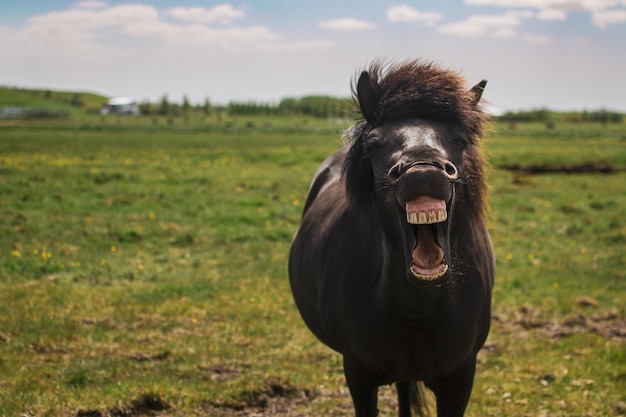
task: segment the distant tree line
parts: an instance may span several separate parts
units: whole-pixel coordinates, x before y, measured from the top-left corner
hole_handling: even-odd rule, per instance
[[[260,103],[252,101],[244,102],[230,101],[226,107],[228,114],[233,116],[240,115],[278,115],[279,113],[277,110],[276,106],[273,106],[267,103]]]
[[[355,110],[354,102],[351,99],[330,97],[326,96],[306,96],[301,98],[285,98],[281,100],[277,107],[280,114],[285,115],[306,115],[320,118],[347,117],[352,117]]]
[[[624,120],[624,114],[603,109],[594,111],[570,112],[563,113],[551,111],[544,108],[525,111],[508,112],[498,117],[498,120],[509,122],[554,122],[558,121],[571,122],[587,122],[610,123],[622,123]]]
[[[591,111],[593,112],[584,111],[580,113],[570,115],[568,119],[569,121],[580,122],[589,122],[612,123],[622,123],[624,120],[624,116],[622,113],[609,111],[605,110],[600,110],[598,111]]]
[[[220,117],[226,114],[233,116],[263,115],[268,116],[307,116],[319,118],[354,118],[358,116],[356,107],[351,98],[342,98],[319,95],[311,95],[298,98],[288,97],[277,103],[271,103],[255,101],[231,101],[226,104],[213,104],[208,97],[201,104],[191,104],[187,96],[183,96],[182,102],[171,101],[165,94],[159,102],[153,103],[146,100],[137,104],[142,115],[177,117],[182,116],[186,118],[191,112],[208,116],[216,115]],[[497,118],[498,120],[511,123],[524,122],[537,122],[553,125],[560,122],[579,123],[623,123],[626,115],[622,113],[605,109],[575,112],[558,112],[543,108],[507,112]],[[5,90],[12,95],[15,91],[78,108],[86,108],[88,113],[100,113],[99,104],[94,105],[94,100],[100,99],[92,94],[75,93],[46,90],[33,90],[0,86],[0,100]],[[58,110],[40,109],[36,106],[25,106],[20,104],[25,100],[21,99],[19,105],[2,106],[4,117],[38,118],[69,118],[68,109]]]
[[[354,104],[351,99],[322,96],[308,96],[300,98],[284,98],[277,104],[253,101],[231,101],[225,105],[212,104],[208,98],[200,105],[191,105],[187,97],[183,97],[182,104],[171,102],[165,94],[159,103],[152,103],[145,101],[138,104],[142,115],[160,115],[177,116],[186,115],[189,111],[202,112],[207,116],[217,113],[225,112],[232,116],[245,116],[256,115],[275,116],[279,115],[286,116],[308,116],[320,118],[333,118],[352,117],[355,110]]]
[[[354,110],[354,106],[352,101],[348,99],[325,96],[307,96],[300,98],[284,98],[276,105],[267,103],[249,102],[240,102],[232,101],[228,104],[227,108],[229,115],[275,115],[292,116],[297,115],[310,116],[318,118],[340,118],[350,116]]]
[[[299,98],[283,98],[278,104],[255,101],[231,101],[227,104],[213,104],[207,97],[202,104],[191,105],[186,95],[181,103],[171,102],[165,94],[159,103],[151,103],[147,101],[138,104],[142,115],[181,116],[185,116],[190,112],[201,112],[207,116],[226,113],[231,116],[307,116],[319,118],[353,118],[359,115],[352,99],[316,95],[306,96]],[[506,122],[541,122],[545,123],[570,122],[623,123],[625,114],[602,109],[593,111],[571,112],[558,112],[543,108],[510,112],[497,117],[498,120]]]

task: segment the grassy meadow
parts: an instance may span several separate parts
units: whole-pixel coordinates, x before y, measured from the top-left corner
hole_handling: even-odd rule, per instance
[[[317,341],[304,326],[292,301],[287,278],[287,256],[291,239],[297,227],[308,185],[319,163],[341,143],[339,132],[349,121],[318,121],[303,118],[281,119],[243,118],[211,123],[95,117],[90,123],[6,123],[0,126],[0,330],[0,416],[273,416],[352,415],[352,405],[344,383],[340,357]],[[491,163],[491,229],[498,260],[492,331],[481,357],[467,416],[606,416],[626,414],[626,125],[559,124],[548,130],[543,124],[494,125],[484,149]],[[379,415],[395,416],[393,389],[382,387]]]

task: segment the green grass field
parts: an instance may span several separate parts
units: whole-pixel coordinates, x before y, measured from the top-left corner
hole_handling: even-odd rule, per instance
[[[43,123],[0,126],[0,322],[0,416],[215,416],[270,415],[275,416],[352,415],[352,406],[343,378],[340,357],[318,342],[302,324],[291,298],[286,268],[290,240],[297,227],[308,185],[319,163],[341,143],[338,131],[348,122],[321,122],[310,119],[252,120],[244,119],[189,125],[147,119],[142,123],[95,118],[85,125]],[[514,129],[496,124],[485,147],[491,166],[491,228],[498,259],[492,331],[481,359],[467,416],[607,416],[626,413],[626,126],[559,125],[548,131],[541,125],[519,125]],[[393,390],[381,388],[380,416],[395,415]],[[612,173],[564,173],[558,171],[582,165],[612,168]],[[540,166],[555,167],[552,173],[534,174],[530,168]]]

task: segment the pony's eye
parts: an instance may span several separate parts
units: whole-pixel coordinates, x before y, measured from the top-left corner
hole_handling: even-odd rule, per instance
[[[383,139],[377,136],[373,136],[366,139],[365,144],[365,148],[367,152],[372,152],[380,148],[384,144]]]
[[[448,139],[450,143],[460,147],[464,148],[468,146],[469,142],[467,138],[463,136],[453,136]]]

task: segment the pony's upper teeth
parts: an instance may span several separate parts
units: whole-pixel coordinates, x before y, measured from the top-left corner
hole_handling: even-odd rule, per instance
[[[442,222],[447,219],[447,211],[440,209],[438,210],[432,209],[427,211],[407,211],[407,222],[413,224],[432,224]]]

